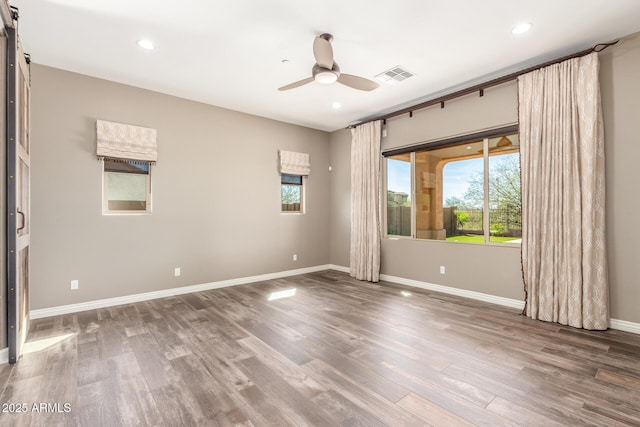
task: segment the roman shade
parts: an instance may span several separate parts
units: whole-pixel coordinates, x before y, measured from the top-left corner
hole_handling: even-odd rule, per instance
[[[282,150],[279,150],[279,170],[280,174],[307,176],[310,174],[310,167],[309,154]]]
[[[97,155],[99,159],[109,158],[112,159],[121,159],[145,161],[151,163],[155,163],[157,159],[156,129],[142,127],[100,120],[97,120]]]

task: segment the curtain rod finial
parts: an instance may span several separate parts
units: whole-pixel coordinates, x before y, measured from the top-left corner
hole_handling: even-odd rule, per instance
[[[601,52],[607,48],[611,46],[615,45],[621,40],[615,40],[615,41],[607,43],[602,43],[598,44],[593,47],[593,51],[597,52],[597,53]]]

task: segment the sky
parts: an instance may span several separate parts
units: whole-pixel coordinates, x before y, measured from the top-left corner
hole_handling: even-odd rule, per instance
[[[484,158],[474,158],[476,159],[471,159],[453,162],[446,164],[443,170],[443,179],[444,183],[443,188],[443,202],[453,196],[461,198],[467,190],[469,186],[469,179],[482,172],[484,168],[483,166]]]
[[[448,163],[443,170],[443,202],[452,197],[462,197],[468,188],[470,177],[474,176],[479,172],[483,171],[483,158],[476,158]],[[387,159],[388,190],[411,194],[411,184],[410,163],[393,159]]]
[[[387,186],[388,190],[396,192],[402,192],[411,195],[411,176],[410,172],[411,168],[411,163],[393,159],[387,159]]]

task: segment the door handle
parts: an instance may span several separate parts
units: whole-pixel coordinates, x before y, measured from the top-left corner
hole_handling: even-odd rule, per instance
[[[17,228],[17,233],[18,233],[26,227],[26,219],[25,214],[18,209],[17,208],[17,212],[22,218],[22,226]]]

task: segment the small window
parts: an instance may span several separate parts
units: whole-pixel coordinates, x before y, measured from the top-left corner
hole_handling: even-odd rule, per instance
[[[281,176],[281,206],[282,212],[291,213],[303,213],[303,198],[304,194],[303,183],[303,176],[283,174]]]
[[[151,213],[151,178],[150,174],[151,168],[149,162],[144,161],[104,159],[103,190],[103,213],[117,213],[121,214],[144,213]]]

